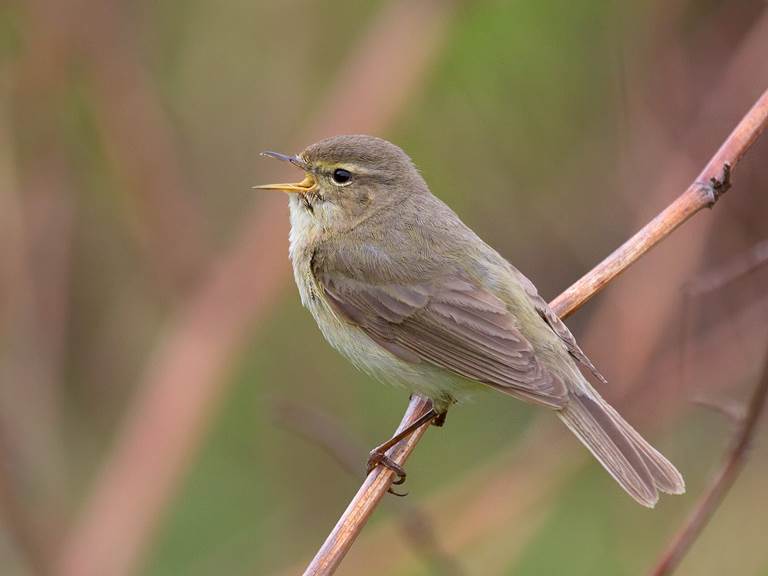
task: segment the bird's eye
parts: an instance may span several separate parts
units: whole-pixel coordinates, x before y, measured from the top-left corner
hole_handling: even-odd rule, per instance
[[[339,168],[335,169],[332,175],[333,181],[337,184],[341,185],[346,184],[351,180],[352,175],[350,171],[343,169]]]

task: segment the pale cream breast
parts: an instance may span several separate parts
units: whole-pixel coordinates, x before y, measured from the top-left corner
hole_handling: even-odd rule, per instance
[[[456,400],[462,400],[482,387],[478,383],[471,382],[425,362],[412,364],[399,359],[374,341],[362,330],[337,315],[318,285],[311,268],[313,250],[322,237],[323,231],[317,219],[303,207],[298,199],[290,198],[290,219],[291,225],[289,254],[291,259],[296,283],[299,289],[302,303],[311,313],[327,342],[359,369],[379,380],[431,398],[442,404],[447,395]]]
[[[289,236],[289,254],[292,264],[296,283],[299,290],[302,303],[305,307],[309,308],[313,296],[314,284],[314,278],[311,272],[311,261],[313,248],[319,242],[322,230],[312,216],[301,204],[297,197],[291,196],[289,200],[290,220],[291,228]]]

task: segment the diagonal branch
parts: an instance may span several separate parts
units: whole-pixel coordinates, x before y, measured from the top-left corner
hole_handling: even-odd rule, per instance
[[[298,434],[325,451],[349,474],[357,476],[359,469],[359,465],[366,453],[361,445],[357,444],[349,433],[326,415],[306,406],[288,401],[278,403],[276,414],[278,423],[288,430]],[[464,573],[454,559],[444,550],[439,541],[429,514],[419,506],[404,498],[396,509],[400,535],[409,546],[430,568],[432,573],[444,576],[458,576]]]
[[[768,357],[767,355],[761,378],[750,399],[746,415],[742,420],[739,430],[730,449],[726,455],[722,466],[682,529],[673,539],[652,571],[652,576],[665,576],[674,572],[687,552],[706,526],[736,480],[744,465],[759,420],[765,408],[768,397]]]
[[[550,305],[559,316],[565,317],[580,307],[628,267],[703,208],[713,206],[730,185],[730,174],[768,124],[768,90],[766,90],[740,122],[702,171],[684,193],[639,231],[583,277],[554,300]],[[305,576],[316,576],[333,574],[394,479],[394,472],[388,468],[378,467],[367,476],[363,484],[306,570]],[[428,427],[425,425],[410,437],[391,449],[388,455],[398,464],[403,465]],[[413,396],[397,430],[403,429],[429,410],[431,404],[421,397]]]

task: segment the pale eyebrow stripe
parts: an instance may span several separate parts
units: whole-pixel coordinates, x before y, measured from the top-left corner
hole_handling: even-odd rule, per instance
[[[337,163],[319,163],[311,167],[319,172],[329,175],[331,175],[335,169],[343,169],[348,171],[354,175],[369,176],[377,173],[375,171],[369,170],[357,164],[346,162],[341,162]]]

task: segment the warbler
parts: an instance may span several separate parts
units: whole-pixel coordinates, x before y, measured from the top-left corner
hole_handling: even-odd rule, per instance
[[[433,407],[417,424],[433,420],[440,424],[448,408],[481,389],[490,389],[552,410],[579,439],[627,493],[643,506],[654,507],[661,492],[679,494],[685,491],[684,479],[675,467],[635,431],[592,387],[582,370],[602,383],[606,381],[578,345],[567,327],[539,295],[532,282],[474,233],[446,204],[434,196],[406,152],[386,140],[366,135],[344,135],[321,140],[294,156],[265,151],[264,155],[287,161],[305,172],[301,182],[255,187],[288,193],[291,225],[289,254],[303,305],[310,311],[326,340],[357,367],[376,378],[431,399]],[[416,428],[415,424],[375,449],[369,461],[369,470],[380,464],[394,469],[401,484],[406,474],[384,452]]]

